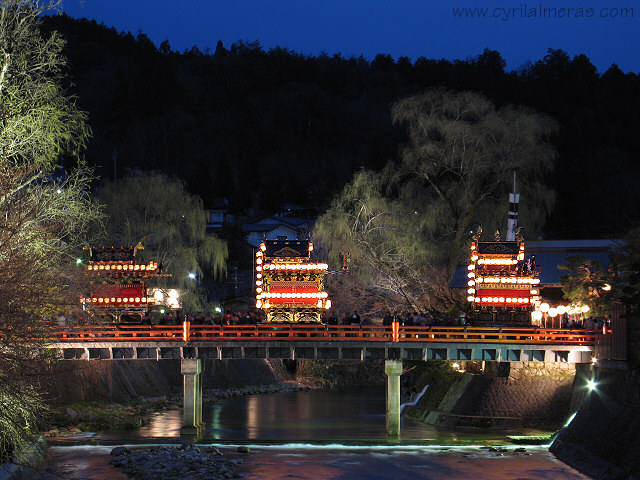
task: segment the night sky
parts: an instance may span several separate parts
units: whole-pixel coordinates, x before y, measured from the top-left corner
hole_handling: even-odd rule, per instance
[[[413,60],[421,56],[428,58],[465,59],[479,54],[486,48],[499,51],[507,62],[507,70],[516,69],[527,61],[534,62],[543,58],[548,48],[563,49],[571,56],[584,52],[601,73],[614,62],[625,72],[640,72],[640,4],[635,0],[557,0],[535,1],[475,0],[247,0],[204,1],[183,0],[64,0],[63,10],[72,17],[93,19],[119,31],[144,32],[157,45],[167,38],[173,50],[182,51],[196,45],[203,51],[208,48],[213,52],[219,39],[227,47],[239,40],[260,42],[265,49],[280,46],[301,53],[317,55],[324,51],[331,55],[341,53],[345,58],[363,55],[371,61],[379,52],[395,57],[406,56]],[[486,8],[486,17],[456,16],[453,9]]]

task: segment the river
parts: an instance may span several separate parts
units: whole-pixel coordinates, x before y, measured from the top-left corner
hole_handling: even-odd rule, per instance
[[[231,453],[240,445],[248,446],[252,452],[245,456],[242,471],[244,478],[254,480],[270,480],[282,478],[314,480],[341,479],[492,479],[588,479],[555,459],[545,447],[527,446],[525,452],[515,451],[520,446],[510,445],[506,434],[535,434],[544,432],[485,432],[436,429],[403,417],[400,438],[388,438],[385,429],[385,403],[384,388],[361,388],[342,391],[303,391],[232,398],[205,405],[204,414],[206,426],[197,443],[214,444]],[[51,447],[48,469],[53,472],[65,468],[63,478],[74,479],[113,480],[123,478],[108,465],[110,445],[119,444],[138,445],[180,442],[181,409],[174,409],[154,416],[149,424],[133,432],[100,432],[93,434],[82,434],[70,440],[73,445]],[[501,452],[489,451],[491,446],[507,449]]]

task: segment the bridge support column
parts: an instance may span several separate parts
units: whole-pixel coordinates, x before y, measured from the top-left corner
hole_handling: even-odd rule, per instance
[[[202,360],[198,358],[183,358],[181,361],[181,372],[183,376],[184,395],[183,400],[183,425],[181,429],[181,433],[190,434],[197,434],[202,424],[202,385],[201,380],[202,364]]]
[[[387,396],[386,428],[389,436],[399,436],[400,432],[400,376],[402,373],[402,360],[385,360],[385,372],[387,375]]]

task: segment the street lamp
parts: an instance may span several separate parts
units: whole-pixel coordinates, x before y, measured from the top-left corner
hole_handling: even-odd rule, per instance
[[[196,278],[196,274],[192,272],[189,272],[188,275],[189,278],[193,280],[197,279]]]

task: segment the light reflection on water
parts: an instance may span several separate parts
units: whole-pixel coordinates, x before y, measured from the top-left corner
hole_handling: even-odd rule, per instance
[[[527,453],[496,454],[472,447],[439,449],[423,446],[414,448],[398,447],[380,451],[371,449],[350,450],[346,448],[301,450],[294,456],[287,453],[278,453],[277,446],[272,450],[259,448],[248,457],[242,469],[243,478],[250,480],[271,480],[281,478],[294,478],[308,480],[348,479],[353,480],[414,480],[418,479],[477,480],[568,480],[584,480],[588,478],[558,461],[547,451],[541,447],[534,447]]]
[[[317,445],[292,443],[280,445],[249,444],[252,453],[242,456],[243,462],[241,469],[242,477],[248,480],[271,480],[285,478],[312,480],[348,479],[353,480],[414,480],[418,479],[477,480],[556,480],[589,480],[586,476],[580,474],[558,461],[543,447],[528,447],[526,453],[519,453],[511,446],[508,453],[498,454],[476,447],[467,446],[461,447],[426,446],[411,445],[345,446],[337,444]],[[47,466],[64,475],[57,478],[109,480],[126,477],[109,465],[111,457],[108,453],[112,447],[97,446],[51,447]],[[239,456],[234,452],[237,444],[223,443],[213,443],[224,451],[226,456]],[[154,445],[125,445],[130,448],[147,448]]]
[[[486,445],[505,445],[507,432],[478,432],[442,430],[402,417],[400,439],[389,439],[385,432],[385,389],[359,389],[347,391],[312,391],[261,395],[226,399],[206,405],[203,412],[206,426],[200,438],[181,438],[182,409],[176,408],[154,416],[150,424],[134,432],[99,433],[94,440],[99,442],[137,445],[189,441],[218,446],[227,455],[237,457],[236,448],[241,445],[249,447],[252,453],[243,456],[242,476],[247,480],[272,480],[282,478],[296,478],[300,480],[367,480],[466,479],[489,480],[554,480],[559,479],[582,480],[587,479],[554,458],[545,447],[527,447],[527,453],[517,453],[514,445],[508,446],[508,453],[489,452]],[[60,465],[81,464],[84,457],[96,457],[92,464],[72,478],[116,478],[99,476],[101,469],[107,469],[110,457],[97,447],[56,447],[53,462]],[[508,432],[512,434],[535,433],[531,432]]]
[[[372,445],[378,444],[387,445],[409,444],[426,445],[462,445],[466,444],[493,445],[505,443],[507,432],[458,431],[438,429],[402,416],[400,438],[387,438],[385,419],[385,393],[383,388],[360,388],[349,390],[337,391],[333,390],[307,391],[257,395],[225,399],[204,406],[203,414],[206,425],[200,439],[206,441],[274,443],[279,444],[290,442],[307,442],[318,444],[337,442],[341,444]],[[148,425],[128,434],[117,433],[121,437],[178,439],[182,423],[182,410],[177,408],[154,416]],[[508,434],[520,434],[528,432],[508,432]]]
[[[168,437],[174,438],[180,436],[180,429],[182,425],[183,414],[182,409],[171,409],[159,414],[154,415],[151,419],[149,424],[140,428],[137,432],[136,431],[133,436],[157,438]]]

